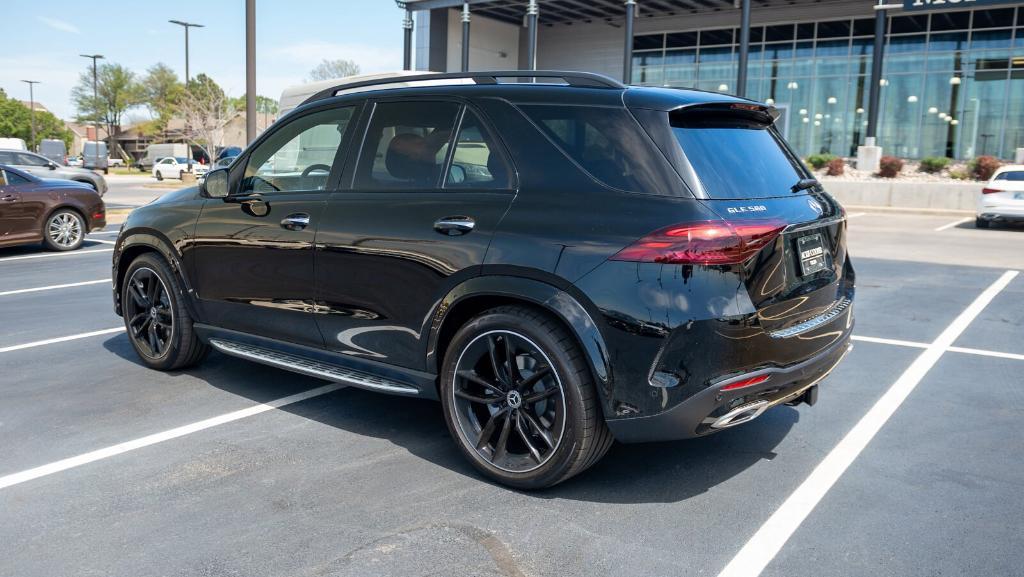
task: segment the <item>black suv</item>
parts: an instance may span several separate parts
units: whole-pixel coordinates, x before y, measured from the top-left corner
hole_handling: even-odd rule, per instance
[[[614,440],[638,442],[703,436],[753,419],[777,404],[815,403],[818,384],[849,350],[855,277],[846,252],[844,211],[810,174],[773,125],[778,113],[770,106],[725,95],[689,90],[627,87],[606,77],[586,73],[516,71],[415,76],[342,85],[315,96],[280,120],[242,153],[229,169],[210,172],[201,187],[181,189],[133,212],[122,227],[113,258],[114,303],[144,364],[159,370],[181,369],[200,360],[209,349],[301,373],[391,394],[439,399],[455,443],[480,472],[520,489],[550,486],[583,471],[601,458]]]

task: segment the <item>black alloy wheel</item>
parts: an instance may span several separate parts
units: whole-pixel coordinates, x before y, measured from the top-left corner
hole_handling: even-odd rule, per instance
[[[148,267],[140,267],[135,270],[125,286],[127,294],[124,310],[129,335],[140,352],[151,359],[159,359],[167,354],[174,331],[174,316],[167,288],[156,272]]]
[[[458,360],[453,391],[456,420],[480,456],[499,469],[515,473],[529,472],[541,466],[552,456],[561,440],[564,428],[565,400],[561,385],[548,359],[537,345],[521,334],[499,330],[480,335],[467,346]]]
[[[184,368],[198,363],[208,352],[208,346],[201,342],[193,327],[193,320],[183,298],[178,280],[166,261],[155,253],[144,253],[132,261],[125,272],[120,292],[121,310],[130,342],[144,364],[150,368],[167,371]]]
[[[542,311],[526,306],[509,305],[486,311],[459,328],[447,348],[441,374],[440,392],[446,423],[460,450],[479,471],[503,484],[522,489],[537,489],[555,485],[590,467],[606,453],[612,442],[588,366],[576,340],[559,321]]]

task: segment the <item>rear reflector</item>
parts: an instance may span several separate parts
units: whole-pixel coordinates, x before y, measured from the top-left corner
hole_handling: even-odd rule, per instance
[[[777,220],[752,220],[748,221],[710,221],[673,225],[654,232],[642,238],[613,256],[611,260],[634,262],[645,262],[669,264],[722,265],[743,263],[773,241],[786,226],[785,222]]]
[[[727,385],[721,388],[721,391],[726,391],[739,389],[763,383],[767,381],[770,377],[769,375],[761,375],[759,376],[750,378]]]
[[[982,189],[982,193],[984,194],[988,194],[1004,192],[1004,190],[986,187]]]

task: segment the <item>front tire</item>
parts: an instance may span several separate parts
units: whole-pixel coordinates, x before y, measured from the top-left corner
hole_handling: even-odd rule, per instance
[[[48,249],[58,251],[68,251],[78,249],[83,243],[86,231],[86,227],[83,217],[75,211],[67,209],[61,209],[53,213],[46,221],[43,232],[44,242]]]
[[[976,228],[983,229],[987,229],[991,227],[991,222],[988,220],[980,217],[976,217]]]
[[[155,176],[158,181],[162,181],[163,180],[163,176],[161,171],[156,171]]]
[[[122,312],[128,337],[140,359],[149,368],[164,371],[178,370],[198,363],[208,351],[208,347],[199,340],[193,328],[193,321],[183,301],[178,280],[163,259],[151,252],[140,256],[133,261],[126,271],[121,291]]]
[[[448,347],[443,366],[440,392],[446,423],[460,450],[479,471],[502,484],[522,489],[536,489],[553,486],[583,471],[598,461],[611,446],[612,437],[605,423],[589,369],[575,340],[556,320],[541,312],[522,306],[505,306],[483,313],[461,327]]]

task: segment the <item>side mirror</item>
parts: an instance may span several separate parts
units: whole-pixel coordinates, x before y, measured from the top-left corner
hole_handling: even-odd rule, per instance
[[[58,168],[57,164],[51,161],[51,162],[48,163],[48,168],[51,170],[55,170]]]
[[[466,171],[464,167],[454,164],[450,166],[448,182],[451,184],[463,184],[466,180]]]
[[[202,191],[208,198],[224,198],[228,196],[229,190],[229,171],[226,169],[219,169],[207,173],[206,177],[201,184]]]

